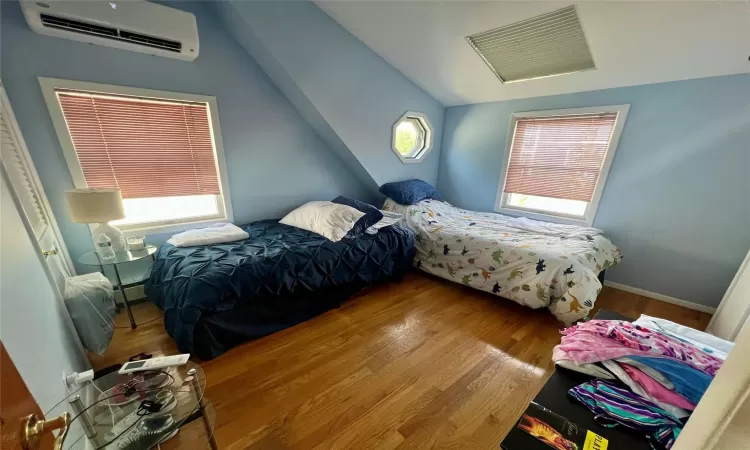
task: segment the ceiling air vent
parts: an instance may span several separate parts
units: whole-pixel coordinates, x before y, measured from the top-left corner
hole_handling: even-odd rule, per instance
[[[498,28],[468,36],[467,40],[489,67],[502,82],[513,82],[594,69],[595,64],[582,29],[575,4],[558,10]]]

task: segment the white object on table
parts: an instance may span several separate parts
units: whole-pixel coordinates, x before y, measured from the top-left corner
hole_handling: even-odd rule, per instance
[[[105,234],[99,234],[96,241],[96,251],[99,255],[103,263],[114,261],[115,257],[114,250],[110,238]]]
[[[124,364],[118,372],[120,374],[126,374],[141,371],[154,370],[186,364],[189,358],[190,354],[182,354],[178,355],[155,358],[145,360],[128,362]]]
[[[141,250],[145,248],[145,236],[134,236],[132,237],[128,237],[127,240],[128,249],[131,251],[136,250]]]
[[[250,235],[240,228],[232,224],[226,223],[222,223],[203,228],[190,230],[173,235],[167,242],[177,247],[188,247],[224,243],[247,239]]]

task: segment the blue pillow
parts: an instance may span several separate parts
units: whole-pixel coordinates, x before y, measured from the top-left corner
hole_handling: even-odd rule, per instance
[[[425,199],[443,200],[442,196],[435,187],[424,181],[417,179],[403,181],[386,183],[380,187],[380,192],[401,205],[413,205]]]
[[[375,207],[369,204],[342,196],[339,196],[331,201],[334,203],[346,205],[365,213],[355,224],[348,234],[350,236],[355,236],[364,233],[366,229],[379,222],[383,218],[383,214]]]

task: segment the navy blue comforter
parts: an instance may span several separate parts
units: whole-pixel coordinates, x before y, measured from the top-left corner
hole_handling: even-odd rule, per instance
[[[257,222],[243,227],[250,235],[249,239],[225,244],[183,248],[164,243],[158,251],[151,275],[145,286],[145,294],[165,312],[165,329],[176,341],[180,352],[193,353],[203,359],[212,359],[236,344],[291,326],[337,306],[345,299],[371,283],[401,277],[411,265],[415,253],[413,231],[395,225],[382,229],[375,235],[364,235],[333,242],[318,234],[281,224],[274,220]]]

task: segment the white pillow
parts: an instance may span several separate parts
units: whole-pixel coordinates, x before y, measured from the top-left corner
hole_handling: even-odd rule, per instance
[[[280,221],[280,223],[311,231],[322,235],[332,241],[337,242],[341,240],[353,227],[358,220],[366,214],[352,207],[327,201],[313,201],[305,204],[291,212]]]
[[[383,218],[375,224],[364,231],[369,234],[375,234],[382,228],[396,224],[404,217],[403,214],[393,213],[395,212],[385,211],[381,210]]]

